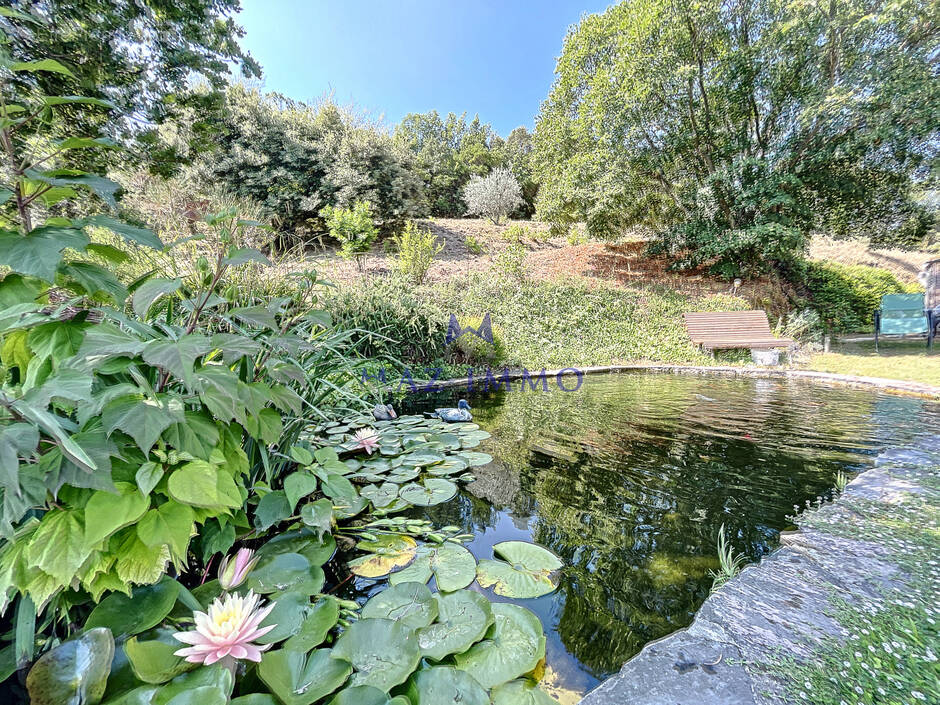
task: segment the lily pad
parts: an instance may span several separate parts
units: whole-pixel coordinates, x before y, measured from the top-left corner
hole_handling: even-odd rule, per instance
[[[417,467],[397,467],[390,473],[385,476],[385,480],[393,483],[402,484],[409,482],[417,478],[421,473],[421,469]]]
[[[520,677],[534,670],[545,654],[545,639],[541,624],[535,614],[522,607],[506,603],[496,603],[491,606],[495,620],[484,640],[476,644],[464,653],[455,656],[456,667],[467,672],[486,688],[492,688]]]
[[[389,696],[384,692],[371,686],[354,686],[356,687],[346,688],[339,692],[336,697],[329,701],[328,705],[412,705],[406,696],[399,696],[389,699]]]
[[[311,608],[309,596],[294,592],[290,592],[277,596],[274,608],[261,623],[261,627],[275,625],[273,629],[255,640],[262,644],[271,644],[279,642],[291,637],[299,632]]]
[[[413,705],[490,705],[490,700],[485,689],[469,674],[449,666],[437,666],[418,671],[409,681],[406,692]]]
[[[321,567],[311,565],[309,560],[301,554],[288,552],[263,557],[249,574],[244,584],[245,589],[250,589],[260,594],[291,591],[311,596],[321,591],[325,582],[324,572]]]
[[[174,630],[162,628],[147,633],[143,639],[132,637],[124,645],[124,651],[134,673],[138,679],[146,683],[157,684],[163,683],[197,666],[173,654],[182,647],[180,642],[173,638]]]
[[[461,458],[468,463],[469,467],[473,467],[485,465],[493,461],[492,456],[486,453],[473,451],[463,451],[457,454],[457,457]]]
[[[374,507],[381,508],[390,505],[398,496],[399,486],[391,482],[384,482],[380,485],[369,485],[361,489],[360,494],[371,501]]]
[[[477,580],[482,587],[493,586],[496,594],[514,598],[533,598],[548,594],[558,587],[558,571],[563,565],[560,559],[548,550],[531,543],[520,541],[506,541],[494,545],[494,553],[506,560],[480,560],[477,569]]]
[[[173,578],[165,577],[154,585],[133,587],[131,597],[119,592],[114,592],[102,600],[92,611],[85,623],[85,629],[90,630],[100,627],[108,627],[114,636],[131,636],[150,629],[158,624],[170,613],[179,595],[180,585]]]
[[[402,458],[403,464],[405,465],[425,467],[444,461],[444,457],[441,453],[426,452],[412,452]]]
[[[409,581],[425,583],[434,575],[438,590],[448,592],[464,588],[472,583],[476,575],[476,562],[472,554],[464,547],[450,541],[436,546],[424,545],[419,548],[414,562],[406,568],[390,576],[390,583],[394,585]]]
[[[318,649],[308,653],[285,648],[265,653],[258,668],[258,675],[284,705],[308,705],[332,693],[344,683],[352,670],[350,663],[331,656],[330,649]]]
[[[104,694],[114,654],[114,640],[108,628],[96,628],[85,632],[82,636],[63,643],[43,655],[29,671],[26,683],[32,705],[80,705],[99,702]]]
[[[361,618],[380,618],[398,621],[414,629],[425,627],[432,623],[438,614],[438,605],[430,591],[424,584],[417,582],[404,582],[383,590],[368,600],[361,610]]]
[[[304,556],[313,566],[321,566],[332,558],[336,551],[335,539],[329,534],[324,534],[321,542],[315,530],[310,527],[283,533],[274,537],[261,546],[255,553],[260,558],[270,555],[286,553],[298,553]]]
[[[427,472],[431,475],[436,476],[445,476],[455,474],[465,470],[468,466],[466,461],[455,456],[446,459],[441,463],[427,468]]]
[[[305,618],[299,631],[285,642],[284,648],[306,652],[322,644],[330,630],[337,624],[339,617],[339,605],[335,597],[327,596],[322,596],[314,605]]]
[[[337,640],[332,651],[333,657],[352,663],[356,671],[351,680],[351,685],[369,685],[387,692],[393,687],[404,682],[417,666],[420,660],[420,652],[415,631],[398,622],[386,619],[369,618],[353,623]]]
[[[418,643],[423,657],[439,661],[451,654],[463,653],[482,638],[493,623],[494,618],[491,603],[481,594],[468,590],[461,590],[453,593],[436,596],[439,611],[437,621],[418,631]]]
[[[417,542],[409,536],[403,536],[384,534],[373,541],[361,541],[356,547],[370,554],[353,560],[348,563],[351,572],[361,577],[376,578],[387,575],[394,570],[405,567],[414,560],[417,550]]]
[[[495,687],[491,693],[493,705],[558,705],[558,702],[539,689],[537,685],[528,679],[520,679]]]
[[[457,493],[457,486],[451,481],[441,478],[426,478],[421,485],[412,483],[401,488],[399,496],[406,501],[418,506],[431,506],[443,503],[453,498]]]

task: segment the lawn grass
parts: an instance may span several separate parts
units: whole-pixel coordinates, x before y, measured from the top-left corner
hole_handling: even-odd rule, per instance
[[[887,378],[915,382],[940,386],[940,342],[936,342],[932,350],[928,353],[924,340],[911,340],[907,341],[881,341],[880,351],[876,352],[872,341],[845,343],[838,346],[831,352],[814,354],[807,368],[814,370],[834,373]]]

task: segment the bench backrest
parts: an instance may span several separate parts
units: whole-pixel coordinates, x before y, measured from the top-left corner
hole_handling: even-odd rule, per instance
[[[730,336],[741,337],[751,336],[757,339],[766,339],[772,336],[766,313],[762,310],[750,310],[748,311],[693,313],[687,313],[683,314],[689,334],[693,342],[699,342],[717,338],[726,338]]]
[[[918,334],[927,332],[927,324],[924,309],[925,303],[923,294],[887,294],[882,297],[880,317],[880,332],[887,334]]]

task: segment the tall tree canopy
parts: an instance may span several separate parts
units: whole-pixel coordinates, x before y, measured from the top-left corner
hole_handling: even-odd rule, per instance
[[[803,248],[808,233],[818,228],[841,235],[861,234],[876,238],[923,227],[928,217],[912,198],[930,179],[937,152],[940,93],[936,47],[940,32],[936,4],[928,0],[901,0],[889,3],[870,0],[698,0],[631,0],[586,18],[568,34],[557,68],[557,79],[537,121],[535,140],[541,216],[559,224],[585,219],[592,233],[609,236],[631,226],[645,226],[685,265],[709,264],[730,276],[786,259]]]
[[[33,88],[45,95],[63,95],[75,91],[76,81],[86,96],[108,100],[117,108],[111,112],[82,102],[69,106],[66,124],[82,133],[93,134],[101,130],[140,148],[133,156],[139,158],[144,151],[155,170],[172,171],[178,154],[160,141],[157,126],[194,107],[197,115],[216,105],[234,63],[245,77],[261,77],[260,67],[237,43],[243,32],[231,17],[241,8],[238,0],[14,0],[5,2],[9,11],[0,14],[0,23],[8,41],[1,49],[14,61],[57,60],[68,68],[75,78],[54,72],[17,74],[16,82],[36,85],[9,85],[4,92]],[[191,134],[194,139],[209,139],[204,125],[197,121]],[[194,77],[202,79],[212,90],[194,90]]]

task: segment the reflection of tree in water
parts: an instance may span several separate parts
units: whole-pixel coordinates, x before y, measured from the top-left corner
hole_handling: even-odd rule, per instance
[[[435,519],[477,527],[494,525],[491,503],[521,517],[535,516],[533,540],[555,551],[566,563],[560,591],[565,603],[556,630],[565,647],[595,676],[610,674],[646,643],[689,623],[711,587],[708,571],[717,565],[715,544],[719,526],[724,523],[735,548],[755,560],[772,548],[795,505],[825,492],[839,469],[860,464],[875,444],[865,439],[875,396],[848,390],[826,390],[777,382],[645,375],[624,375],[608,378],[587,378],[580,393],[514,393],[500,395],[496,403],[475,404],[475,419],[494,436],[482,448],[496,457],[494,464],[479,473],[481,486],[463,494],[460,501],[435,508]]]

